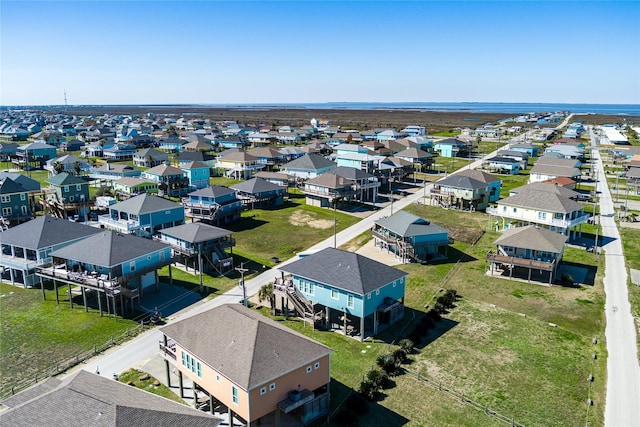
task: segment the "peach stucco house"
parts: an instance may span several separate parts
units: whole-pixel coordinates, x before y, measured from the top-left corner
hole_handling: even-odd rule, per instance
[[[259,314],[239,304],[226,304],[161,328],[164,336],[160,346],[167,365],[167,373],[171,364],[179,370],[180,385],[184,374],[200,389],[209,397],[211,411],[225,411],[248,426],[269,414],[274,414],[277,426],[282,413],[293,415],[303,424],[325,414],[329,408],[330,356],[332,350]]]

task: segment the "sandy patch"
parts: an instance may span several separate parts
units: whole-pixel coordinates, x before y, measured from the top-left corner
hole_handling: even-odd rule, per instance
[[[304,212],[299,211],[295,212],[290,216],[289,221],[292,225],[297,226],[304,226],[306,225],[312,228],[321,229],[326,229],[334,226],[334,222],[330,220],[325,220],[315,219],[310,215]]]

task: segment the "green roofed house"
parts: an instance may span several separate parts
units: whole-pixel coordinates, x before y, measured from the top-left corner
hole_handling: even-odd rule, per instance
[[[31,219],[35,214],[32,204],[32,194],[40,190],[40,183],[28,177],[21,174],[6,172],[0,172],[0,231],[5,226],[17,224]]]
[[[62,172],[47,179],[46,182],[49,183],[54,192],[45,199],[41,199],[41,203],[45,204],[45,211],[59,217],[68,217],[70,213],[82,217],[90,211],[89,201],[90,203],[89,182],[81,178],[66,172]]]
[[[0,402],[6,410],[0,411],[0,425],[18,427],[47,426],[66,426],[70,427],[85,426],[117,427],[127,425],[146,427],[216,427],[222,420],[209,414],[126,384],[82,370],[62,380],[51,377],[35,385]]]
[[[2,250],[2,257],[0,257],[0,267],[2,267],[2,280],[12,284],[21,284],[25,287],[33,286],[40,282],[36,274],[36,267],[51,262],[51,252],[101,231],[100,229],[49,216],[40,216],[32,220],[0,233],[0,239]]]
[[[449,238],[447,230],[422,218],[404,211],[400,211],[391,216],[377,220],[372,230],[375,246],[392,253],[404,263],[411,260],[420,262],[430,260],[441,255],[445,256],[449,244],[454,242]],[[440,253],[444,247],[444,255]]]
[[[378,332],[402,319],[404,314],[405,278],[407,273],[356,253],[332,248],[328,248],[304,257],[282,267],[281,270],[292,275],[291,279],[276,278],[274,293],[294,308],[307,321],[330,330],[339,330],[347,335],[359,336],[361,340]]]
[[[549,284],[556,278],[559,266],[561,262],[567,236],[550,230],[533,225],[523,227],[513,228],[508,230],[494,242],[497,251],[488,251],[486,259],[490,264],[490,274],[492,275],[496,272],[501,275],[510,278],[526,278],[529,282],[532,278],[537,281],[542,281],[547,274]]]

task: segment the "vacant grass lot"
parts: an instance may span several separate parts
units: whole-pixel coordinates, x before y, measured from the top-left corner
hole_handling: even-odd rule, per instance
[[[72,311],[68,302],[67,287],[59,288],[60,305],[56,304],[52,290],[47,291],[47,300],[43,302],[41,290],[35,289],[24,289],[0,283],[0,389],[4,391],[7,386],[28,378],[32,378],[41,371],[73,357],[78,353],[91,350],[94,345],[101,345],[109,341],[111,337],[116,337],[137,326],[136,322],[132,320],[114,319],[107,316],[100,317],[98,311],[90,309],[87,314],[82,305],[75,305]]]

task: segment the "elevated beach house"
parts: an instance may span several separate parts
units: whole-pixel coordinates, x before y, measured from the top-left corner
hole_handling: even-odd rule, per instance
[[[237,197],[236,192],[230,188],[219,186],[211,186],[189,193],[186,198],[182,198],[182,203],[185,209],[185,216],[193,218],[214,225],[220,225],[232,223],[240,219],[242,208],[242,203]]]
[[[40,190],[40,183],[22,174],[7,172],[0,172],[0,230],[5,226],[9,224],[14,225],[31,219],[35,214],[32,197],[31,196]]]
[[[101,226],[121,233],[130,234],[146,237],[150,237],[158,232],[159,230],[183,224],[185,217],[184,207],[176,203],[166,199],[149,194],[145,193],[139,195],[109,206],[109,214],[98,216],[98,221]]]
[[[485,210],[490,202],[495,202],[499,199],[502,181],[492,175],[482,171],[476,170],[464,170],[458,173],[453,174],[436,182],[430,191],[431,203],[446,208],[450,208],[464,210]]]
[[[211,411],[228,412],[228,418],[236,420],[233,425],[259,426],[262,417],[271,416],[276,426],[286,419],[288,425],[304,425],[329,412],[330,356],[332,350],[252,310],[237,304],[225,304],[160,328],[163,336],[160,346],[160,353],[165,359],[167,376],[172,368],[178,369],[180,394],[184,393],[181,385],[185,376],[192,380],[197,390],[201,390],[198,395],[199,400],[209,400]]]
[[[392,253],[403,263],[411,260],[420,262],[430,260],[440,256],[446,256],[448,245],[454,242],[449,238],[447,230],[425,219],[404,211],[399,211],[393,215],[375,221],[372,230],[375,246]]]
[[[490,263],[489,272],[493,276],[496,272],[504,276],[521,278],[525,276],[529,282],[533,278],[537,281],[547,279],[549,284],[556,278],[558,270],[564,251],[564,246],[568,236],[550,230],[533,225],[514,228],[505,231],[494,243],[496,247],[495,253],[492,249],[487,253],[486,260]]]
[[[319,327],[331,330],[339,330],[348,335],[359,336],[360,340],[375,334],[404,317],[405,278],[407,273],[358,254],[333,248],[327,248],[283,266],[281,270],[290,274],[291,278],[277,278],[274,287],[275,298],[280,297],[284,303],[289,304],[306,320]]]

